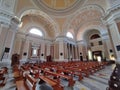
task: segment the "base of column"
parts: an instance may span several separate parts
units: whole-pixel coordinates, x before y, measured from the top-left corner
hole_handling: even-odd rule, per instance
[[[116,64],[120,64],[120,58],[117,58],[116,63]]]

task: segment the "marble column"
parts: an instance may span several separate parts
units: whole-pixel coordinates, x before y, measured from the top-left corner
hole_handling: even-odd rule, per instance
[[[0,40],[0,54],[1,62],[4,57],[5,45],[7,39],[9,26],[5,25],[3,25],[2,27],[1,25],[1,29]],[[8,54],[5,58],[7,59],[8,58]]]
[[[110,35],[112,43],[114,48],[116,60],[116,62],[119,62],[120,64],[120,33],[119,33],[117,25],[115,21],[112,22],[112,23],[108,25],[108,31]]]
[[[40,56],[40,60],[45,61],[46,61],[45,58],[45,47],[46,47],[45,43],[41,43],[41,54],[42,54],[44,55]]]
[[[108,35],[105,36],[102,36],[102,40],[104,49],[103,52],[104,52],[104,56],[103,59],[111,60],[110,59],[110,53],[111,55],[110,50],[113,50],[110,40]]]
[[[67,62],[68,58],[67,60],[68,54],[68,49],[67,44],[68,43],[64,42],[64,61],[65,59]]]

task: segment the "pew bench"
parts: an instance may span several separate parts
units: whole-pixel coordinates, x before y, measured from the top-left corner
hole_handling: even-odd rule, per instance
[[[57,78],[57,82],[58,80],[60,84],[60,78],[63,78],[68,80],[69,84],[68,86],[73,86],[75,82],[74,80],[73,82],[73,78],[69,76],[62,74],[57,73],[49,71],[44,71],[45,75],[50,75],[48,76],[52,75],[52,76]]]
[[[63,88],[60,84],[60,83],[56,81],[45,76],[40,75],[39,78],[46,82],[47,83],[55,90],[63,90]]]
[[[8,67],[2,67],[0,70],[0,86],[4,86],[6,83],[7,79],[4,75],[6,74],[8,69],[6,68]]]
[[[6,83],[7,79],[4,77],[0,77],[0,86],[4,86]]]
[[[28,89],[29,87],[29,90],[35,90],[37,81],[37,79],[36,79],[30,75],[29,74],[25,74],[25,84]]]
[[[26,87],[24,80],[19,80],[17,81],[16,82],[16,90],[28,90],[30,89]]]
[[[67,74],[73,76],[78,76],[79,77],[79,81],[80,81],[84,78],[83,77],[81,73],[77,73],[75,72],[70,70],[58,69],[57,72],[60,73],[64,73],[65,76]]]

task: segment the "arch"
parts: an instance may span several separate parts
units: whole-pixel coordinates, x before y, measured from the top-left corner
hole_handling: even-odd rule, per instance
[[[43,34],[43,38],[49,38],[50,40],[50,38],[45,29],[40,25],[36,23],[30,23],[28,24],[20,30],[24,30],[22,31],[18,31],[21,32],[22,32],[26,34],[29,34],[29,30],[32,28],[34,28],[34,27],[39,29],[39,31],[40,29]]]
[[[80,16],[84,12],[88,10],[93,10],[93,9],[100,12],[101,13],[101,17],[104,16],[105,12],[104,9],[100,6],[96,4],[90,4],[83,7],[83,8],[81,8],[71,16],[69,17],[68,18],[66,21],[65,24],[64,23],[63,30],[68,30],[68,29],[71,29],[71,28],[75,30],[78,30],[81,27],[79,26],[79,28],[76,28],[75,24],[72,24],[73,21],[76,19],[77,20],[77,24],[76,25],[80,25],[79,19],[77,17]],[[74,23],[76,23],[75,21]],[[83,15],[82,16],[83,16]],[[76,18],[77,18],[77,19]],[[101,18],[100,18],[101,19]]]
[[[101,37],[100,36],[99,34],[98,34],[94,34],[90,36],[90,40],[96,39]]]
[[[56,37],[58,35],[60,30],[59,29],[58,25],[55,21],[55,20],[52,19],[54,18],[49,17],[47,14],[42,11],[35,9],[28,9],[26,10],[27,9],[23,10],[19,13],[20,21],[22,17],[28,15],[34,15],[44,17],[42,18],[46,19],[47,22],[50,23],[54,30]]]
[[[100,36],[104,35],[108,33],[106,26],[100,21],[90,21],[92,22],[87,22],[86,24],[82,25],[82,28],[81,26],[77,32],[77,33],[76,37],[77,41],[82,40],[84,40],[86,34],[84,33],[86,33],[90,30],[94,30],[92,29],[97,30],[98,30],[100,35],[102,35]],[[87,26],[87,27],[86,28],[86,26]]]

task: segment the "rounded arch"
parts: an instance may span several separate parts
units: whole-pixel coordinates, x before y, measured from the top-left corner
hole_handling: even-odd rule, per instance
[[[101,34],[99,30],[97,29],[92,28],[94,29],[89,29],[85,31],[83,35],[84,35],[83,38],[83,39],[88,46],[90,39],[90,37],[95,34],[96,34],[100,36],[102,36],[99,34]]]
[[[58,24],[54,21],[56,20],[52,20],[54,19],[52,18],[42,11],[35,9],[27,9],[26,11],[26,9],[22,11],[19,13],[20,21],[22,18],[23,17],[27,15],[34,15],[43,17],[51,26],[52,27],[53,27],[54,32],[56,36],[58,35],[60,30],[59,31],[59,27]]]
[[[91,35],[89,39],[91,40],[95,39],[100,38],[100,35],[98,34],[95,34]]]
[[[29,34],[29,30],[32,28],[34,28],[34,27],[39,29],[39,31],[40,29],[43,34],[43,38],[50,38],[46,31],[45,29],[44,31],[44,28],[38,24],[36,23],[30,23],[26,25],[24,25],[26,26],[21,29],[23,31],[19,31],[25,33],[25,34]]]
[[[77,41],[82,40],[84,40],[85,36],[84,38],[86,32],[90,31],[88,30],[93,30],[94,29],[99,31],[100,35],[104,35],[108,33],[106,26],[100,21],[92,21],[90,22],[85,23],[87,24],[82,25],[82,28],[81,26],[77,32],[76,37],[76,39]]]
[[[99,18],[100,20],[103,15],[104,17],[105,12],[103,8],[99,5],[95,4],[91,4],[87,5],[81,8],[75,12],[72,16],[68,17],[68,18],[65,23],[63,27],[63,30],[67,30],[73,28],[71,29],[77,30],[78,30],[78,29],[80,26],[79,27],[80,23],[84,22],[81,20],[81,22],[79,17],[81,16],[85,18],[89,18],[88,16],[84,17],[86,15],[80,15],[83,13],[85,13],[83,12],[90,10],[88,11],[93,10],[95,10],[101,13],[101,16]],[[89,14],[91,13],[91,15],[92,15],[91,11]],[[89,19],[87,19],[87,20],[88,20]]]

